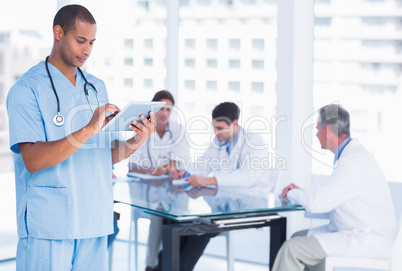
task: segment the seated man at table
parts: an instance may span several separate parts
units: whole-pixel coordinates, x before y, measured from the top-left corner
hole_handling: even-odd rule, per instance
[[[285,242],[278,253],[273,267],[274,271],[290,270],[295,271],[322,264],[326,256],[387,258],[390,254],[391,247],[396,237],[397,225],[388,185],[380,167],[371,154],[362,146],[358,140],[350,138],[350,129],[349,113],[339,105],[331,104],[320,108],[317,126],[317,136],[323,149],[328,149],[335,154],[333,174],[317,189],[311,191],[302,189],[293,184],[284,188],[281,196],[300,204],[311,214],[328,213],[329,224],[321,227],[296,233],[293,238]]]
[[[248,187],[255,187],[264,183],[265,185],[270,182],[268,165],[264,164],[268,155],[267,147],[265,147],[262,137],[254,133],[249,133],[237,123],[241,112],[239,108],[234,102],[225,102],[216,106],[212,113],[212,124],[214,129],[215,137],[213,141],[202,157],[192,164],[187,166],[186,170],[173,168],[170,171],[170,177],[173,179],[185,178],[192,186],[199,187],[204,187],[208,185]],[[192,270],[201,256],[211,237],[217,234],[206,234],[197,236],[185,236],[181,238],[180,247],[180,270]],[[162,270],[161,253],[159,259],[159,265],[153,270]]]
[[[170,173],[171,179],[178,179],[187,176],[186,180],[193,186],[204,187],[208,185],[231,186],[237,186],[248,187],[258,185],[262,182],[269,182],[269,165],[266,163],[268,154],[267,148],[261,136],[255,133],[250,133],[238,124],[240,113],[239,107],[234,102],[225,102],[216,106],[212,113],[212,121],[215,137],[213,141],[203,155],[194,163],[188,165],[186,173],[183,169],[172,168]]]

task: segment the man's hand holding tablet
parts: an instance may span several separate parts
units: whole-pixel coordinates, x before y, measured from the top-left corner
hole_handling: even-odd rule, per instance
[[[144,120],[140,117],[142,114],[147,121],[150,117],[149,113],[151,110],[154,114],[162,108],[165,104],[165,102],[140,102],[132,101],[125,106],[119,113],[117,113],[115,117],[106,124],[103,130],[108,131],[136,131],[129,127],[130,125],[135,127],[136,122],[141,124]]]

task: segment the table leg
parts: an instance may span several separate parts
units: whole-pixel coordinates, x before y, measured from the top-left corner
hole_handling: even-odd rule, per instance
[[[286,217],[282,217],[276,220],[272,221],[271,220],[270,231],[270,245],[269,266],[269,270],[272,270],[273,265],[277,254],[279,250],[282,245],[286,240]]]
[[[168,225],[163,225],[163,257],[162,270],[167,271],[172,271],[180,269],[180,234],[178,234],[175,227],[171,227]]]

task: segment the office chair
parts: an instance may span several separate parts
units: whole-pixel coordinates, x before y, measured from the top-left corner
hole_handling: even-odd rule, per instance
[[[397,238],[395,242],[394,248],[390,259],[383,260],[381,259],[368,258],[338,257],[326,257],[325,262],[325,271],[334,271],[336,267],[344,267],[363,268],[381,270],[394,271],[398,271],[402,270],[402,222],[401,220],[399,227]]]

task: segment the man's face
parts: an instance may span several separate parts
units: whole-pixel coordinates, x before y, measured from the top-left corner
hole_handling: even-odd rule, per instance
[[[316,128],[317,128],[317,132],[316,135],[318,138],[320,142],[322,150],[323,149],[327,149],[327,133],[326,126],[322,127],[322,130],[318,121]]]
[[[92,50],[93,44],[96,38],[96,24],[92,24],[78,20],[76,19],[75,28],[67,32],[67,34],[63,33],[63,34],[60,40],[60,53],[65,63],[66,63],[70,66],[77,67],[81,67],[85,62],[90,55]]]
[[[173,104],[170,100],[166,99],[162,99],[161,101],[166,103],[155,115],[157,124],[166,125],[168,122],[171,112]]]
[[[213,128],[214,128],[214,132],[219,142],[226,141],[231,141],[233,138],[233,129],[234,121],[230,126],[227,122],[223,121],[220,121],[212,120]]]

